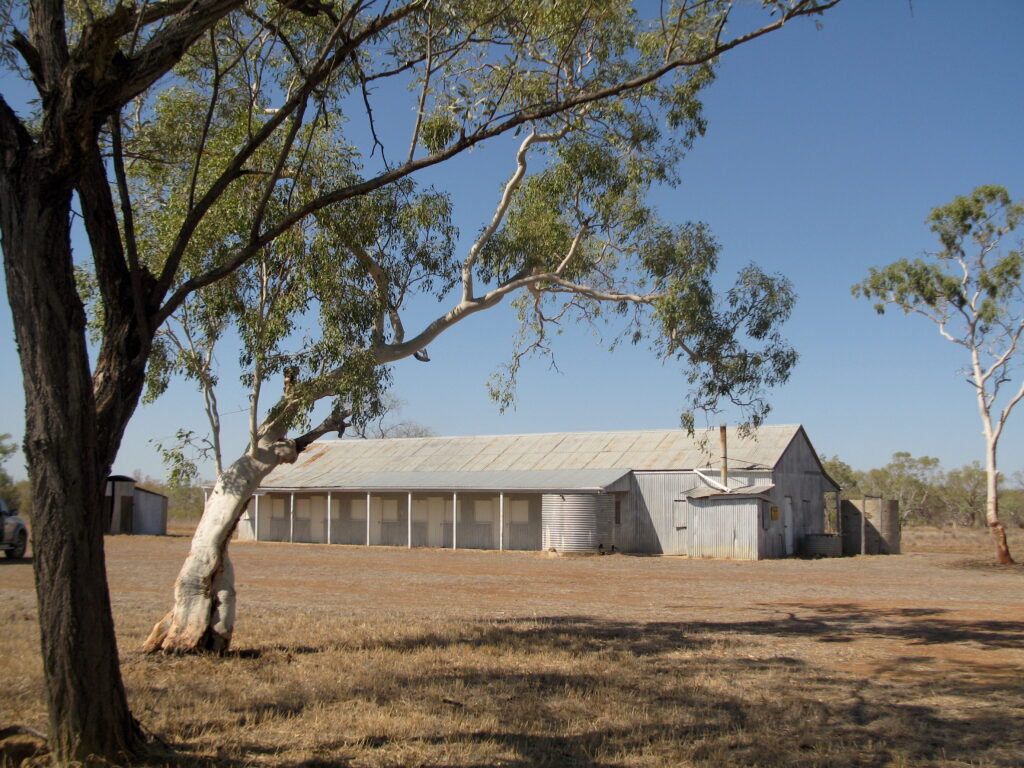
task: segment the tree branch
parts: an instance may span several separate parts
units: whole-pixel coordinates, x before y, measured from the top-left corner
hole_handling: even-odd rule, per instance
[[[407,164],[413,160],[419,139],[420,129],[425,110],[425,106],[432,69],[432,50],[433,36],[432,17],[429,11],[427,17],[426,46],[424,72],[424,80],[418,100],[416,117],[409,149],[406,161]]]
[[[378,17],[356,36],[346,41],[331,55],[331,50],[343,33],[342,25],[348,16],[335,27],[305,82],[240,150],[187,216],[168,254],[158,287],[161,295],[165,295],[172,284],[192,235],[205,215],[233,181],[241,174],[245,163],[273,134],[282,123],[303,104],[313,90],[337,68],[365,40],[411,13],[420,4],[415,0],[390,14]],[[155,318],[157,326],[174,312],[183,298],[196,289],[209,284],[233,272],[267,244],[306,216],[288,217],[289,225],[283,228],[278,226],[241,250],[240,257],[233,259],[223,268],[214,269],[204,275],[189,281],[175,292]]]
[[[317,426],[294,440],[296,452],[300,453],[316,440],[330,432],[337,432],[339,438],[343,436],[344,432],[351,425],[345,420],[352,415],[352,410],[346,410],[330,414]]]
[[[558,132],[547,134],[538,134],[534,129],[522,142],[516,155],[516,170],[505,186],[502,195],[491,221],[471,247],[461,269],[461,280],[463,288],[463,302],[472,301],[474,297],[472,272],[481,250],[491,239],[506,216],[514,194],[521,184],[527,169],[526,155],[530,147],[537,143],[557,141],[566,135],[569,128],[568,124]]]
[[[656,69],[610,86],[585,92],[544,106],[524,110],[495,125],[484,126],[472,134],[463,135],[450,146],[431,155],[404,164],[365,181],[325,193],[285,217],[256,241],[237,251],[235,255],[222,264],[185,282],[168,298],[157,319],[168,317],[187,295],[234,272],[261,249],[303,219],[330,205],[368,193],[423,169],[439,164],[486,140],[510,131],[524,124],[546,119],[571,109],[638,89],[681,67],[705,64],[732,49],[777,30],[796,17],[819,13],[838,4],[839,0],[820,3],[813,0],[805,0],[795,6],[777,21],[724,43],[719,43],[708,51],[693,57],[681,56]],[[407,13],[412,10],[408,7],[402,9]]]

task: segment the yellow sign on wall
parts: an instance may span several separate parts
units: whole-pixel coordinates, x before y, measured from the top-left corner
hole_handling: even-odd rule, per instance
[[[778,520],[779,516],[778,506],[772,506],[770,511],[772,520]]]

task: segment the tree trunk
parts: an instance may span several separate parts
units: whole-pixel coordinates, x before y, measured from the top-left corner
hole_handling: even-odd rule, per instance
[[[187,653],[205,651],[223,653],[229,648],[234,628],[236,598],[233,568],[228,557],[228,543],[247,502],[265,477],[281,463],[293,462],[298,455],[294,441],[267,441],[232,464],[219,478],[205,506],[202,517],[193,537],[191,549],[175,583],[174,609],[155,625],[143,646],[146,652]]]
[[[118,664],[118,654],[105,573],[102,507],[106,456],[97,448],[96,413],[85,335],[85,312],[75,288],[70,241],[70,187],[49,180],[27,151],[17,156],[8,145],[0,185],[0,212],[7,286],[23,375],[26,406],[25,450],[34,500],[32,535],[45,687],[50,718],[50,745],[55,762],[65,764],[95,756],[121,761],[139,753],[144,745],[141,730],[129,712]]]
[[[998,476],[995,441],[988,439],[986,449],[986,519],[994,538],[997,563],[1002,564],[1011,564],[1015,563],[1009,551],[1005,528],[999,519],[998,502]]]

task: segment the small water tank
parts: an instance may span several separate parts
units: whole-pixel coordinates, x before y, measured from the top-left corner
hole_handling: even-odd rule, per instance
[[[843,550],[843,546],[842,537],[838,534],[805,534],[803,541],[803,552],[805,556],[812,557],[841,557]]]
[[[609,494],[566,493],[562,494],[543,494],[542,499],[542,549],[564,552],[592,553],[611,550],[612,521],[615,499]]]

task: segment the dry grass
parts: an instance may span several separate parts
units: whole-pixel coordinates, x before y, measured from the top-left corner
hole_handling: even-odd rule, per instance
[[[988,528],[942,527],[922,527],[905,529],[902,540],[904,552],[940,552],[970,554],[983,558],[992,558],[994,551],[994,540]],[[1011,552],[1024,556],[1024,552],[1019,551],[1024,544],[1024,530],[1017,528],[1008,528],[1007,533]]]
[[[620,557],[559,559],[537,555],[261,544],[234,545],[242,593],[236,651],[227,657],[146,657],[137,650],[150,624],[166,609],[170,583],[187,546],[186,538],[108,538],[108,560],[126,684],[134,711],[147,728],[174,746],[177,764],[315,766],[925,766],[1021,766],[1024,749],[1024,613],[1020,600],[1024,569],[964,568],[988,553],[971,550],[838,560],[743,563]],[[0,567],[0,610],[7,674],[0,679],[0,722],[45,726],[30,568],[22,563]]]

